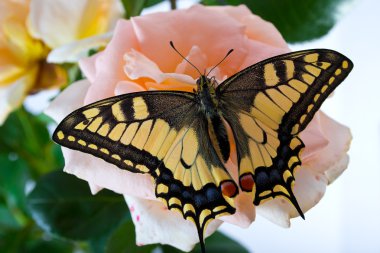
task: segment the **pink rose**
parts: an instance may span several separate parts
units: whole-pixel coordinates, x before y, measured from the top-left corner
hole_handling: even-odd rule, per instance
[[[125,93],[157,89],[192,90],[196,88],[195,81],[199,76],[195,69],[183,60],[169,45],[169,41],[173,41],[179,51],[201,70],[209,69],[217,63],[230,48],[235,50],[229,57],[211,73],[219,82],[248,66],[272,56],[289,52],[288,46],[274,26],[251,13],[245,6],[231,7],[205,7],[197,5],[189,9],[149,15],[119,21],[115,30],[113,38],[104,51],[80,62],[81,68],[88,79],[73,84],[62,93],[51,105],[46,112],[59,123],[69,112],[82,106],[101,99]],[[93,194],[103,188],[107,188],[124,195],[133,217],[136,228],[137,244],[146,244],[157,243],[170,244],[187,252],[199,241],[194,224],[185,220],[177,213],[168,211],[163,203],[155,199],[154,187],[150,176],[130,173],[91,155],[63,148],[66,163],[65,171],[89,182]],[[321,199],[327,185],[340,175],[347,166],[348,160],[347,152],[351,137],[349,129],[343,126],[319,112],[301,136],[306,146],[302,156],[303,166],[296,175],[295,194],[303,211],[307,211]],[[265,217],[282,226],[290,226],[289,219],[298,215],[290,204],[280,199],[269,201],[258,207],[254,207],[248,196],[242,193],[236,198],[237,213],[231,216],[225,216],[211,223],[205,234],[210,235],[224,220],[243,227],[248,226],[254,221],[256,209]],[[237,169],[233,161],[229,161],[228,168],[236,173]]]

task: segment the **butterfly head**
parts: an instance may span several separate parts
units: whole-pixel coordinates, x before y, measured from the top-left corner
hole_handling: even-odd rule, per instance
[[[218,83],[216,81],[215,77],[213,76],[209,78],[210,73],[226,59],[233,51],[231,48],[223,58],[222,60],[221,60],[209,70],[206,75],[206,69],[203,75],[197,67],[188,60],[175,48],[174,44],[171,40],[170,42],[170,46],[186,61],[197,70],[200,76],[197,80],[196,83],[197,83],[198,93],[202,91],[203,90],[209,90],[211,94],[215,94],[215,89]]]
[[[196,82],[198,90],[198,93],[203,90],[207,89],[210,90],[211,93],[214,93],[216,88],[218,84],[214,76],[213,76],[209,78],[209,77],[205,75],[201,75],[197,80]]]

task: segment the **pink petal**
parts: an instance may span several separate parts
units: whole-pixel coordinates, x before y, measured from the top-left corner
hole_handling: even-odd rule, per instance
[[[198,46],[194,45],[190,50],[189,54],[185,57],[188,61],[192,63],[199,71],[203,72],[206,68],[207,61],[207,57]],[[193,77],[199,77],[200,75],[196,69],[192,66],[185,60],[181,60],[183,61],[181,63],[177,65],[175,72],[178,73],[186,74]]]
[[[318,111],[315,115],[312,120],[303,132],[300,133],[300,137],[303,141],[305,145],[305,149],[302,153],[301,157],[304,164],[309,160],[313,159],[317,154],[329,144],[329,141],[325,135],[322,128],[321,121],[321,114],[324,114],[320,111]]]
[[[287,46],[285,47],[276,47],[266,44],[263,43],[259,41],[249,40],[246,45],[246,49],[247,51],[246,56],[244,60],[239,68],[239,70],[241,70],[254,64],[261,61],[274,56],[290,52],[289,48]]]
[[[93,82],[85,98],[85,104],[88,104],[104,98],[114,96],[114,91],[118,82],[124,80],[128,80],[122,67],[124,65],[124,61],[123,57],[126,52],[130,51],[131,48],[136,48],[138,45],[130,22],[125,20],[120,20],[116,26],[113,37],[102,54],[97,57],[95,62],[96,70],[96,78]]]
[[[81,80],[69,86],[54,99],[49,106],[44,112],[46,114],[57,122],[62,121],[68,114],[77,109],[83,106],[84,97],[88,90],[90,86],[90,82],[87,80]]]
[[[79,65],[82,72],[88,80],[92,83],[95,81],[96,75],[96,63],[95,65],[97,58],[103,53],[101,52],[98,53],[93,55],[89,57],[83,58],[79,60]]]
[[[139,245],[153,244],[158,243],[171,245],[184,251],[190,251],[199,240],[198,238],[195,224],[184,219],[181,214],[168,210],[162,202],[154,200],[145,200],[124,195],[126,201],[130,209],[133,221],[135,225],[136,237],[136,244]],[[214,220],[208,226],[205,233],[206,237],[213,233],[221,224],[220,221]]]
[[[323,173],[327,173],[330,169],[334,168],[335,172],[332,174],[339,175],[346,168],[343,166],[336,165],[336,163],[341,161],[346,154],[349,148],[352,137],[349,128],[341,124],[330,118],[325,114],[321,112],[319,117],[320,123],[321,131],[325,137],[328,141],[328,145],[321,149],[317,152],[311,157],[305,161],[305,165],[316,171]],[[332,180],[335,178],[329,178]]]
[[[152,61],[142,54],[137,51],[133,49],[124,55],[125,64],[124,66],[124,70],[126,74],[131,80],[135,80],[141,77],[148,77],[158,82],[163,82],[163,74],[157,65],[157,64]]]
[[[234,19],[224,14],[199,5],[195,5],[189,9],[166,13],[157,13],[132,19],[132,23],[137,37],[140,43],[140,51],[153,61],[157,63],[163,72],[172,72],[182,60],[174,50],[169,46],[169,41],[173,41],[178,50],[184,55],[188,55],[193,46],[199,47],[203,52],[207,52],[208,62],[209,65],[214,65],[232,48],[236,49],[232,56],[221,66],[229,66],[223,70],[232,75],[240,65],[246,54],[244,29],[243,25]],[[184,33],[189,34],[193,36],[183,36]]]
[[[264,20],[260,17],[252,14],[250,10],[244,5],[240,5],[233,8],[229,7],[222,7],[218,6],[209,8],[218,11],[222,12],[233,18],[243,24],[246,28],[245,33],[249,38],[249,39],[254,40],[280,48],[287,48],[287,44],[280,33],[273,24]]]
[[[142,91],[146,91],[146,89],[140,85],[136,84],[135,82],[127,81],[121,81],[117,83],[115,90],[115,95],[120,95],[128,93],[138,92]]]
[[[92,185],[96,185],[97,187],[106,188],[118,193],[142,198],[155,199],[154,188],[151,176],[134,173],[119,169],[118,167],[103,160],[86,153],[72,150],[66,148],[62,148],[63,153],[65,160],[65,166],[64,171],[74,175],[88,182]]]
[[[304,213],[317,204],[323,196],[328,182],[326,177],[322,174],[314,171],[304,166],[296,173],[295,180],[295,185],[293,190],[297,200],[301,208]],[[261,205],[257,207],[257,212],[264,217],[276,224],[285,227],[290,227],[290,218],[296,217],[299,215],[295,208],[286,200],[282,198],[276,198],[276,199],[268,201]]]
[[[272,23],[263,20],[261,17],[253,15],[248,15],[242,18],[241,22],[246,25],[246,33],[249,38],[256,41],[279,48],[288,48],[287,44],[282,36]]]
[[[244,192],[240,192],[238,196],[235,197],[235,203],[236,213],[232,215],[223,216],[219,219],[232,224],[239,226],[243,228],[248,228],[255,219],[256,213],[255,208],[253,205],[253,199],[252,194],[251,194]]]

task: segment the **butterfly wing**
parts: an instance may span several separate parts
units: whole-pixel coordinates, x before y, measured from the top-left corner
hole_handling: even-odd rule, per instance
[[[106,99],[81,108],[68,115],[59,125],[53,135],[53,139],[58,143],[71,149],[79,150],[101,158],[123,169],[133,172],[150,174],[155,180],[156,186],[156,196],[164,201],[169,209],[175,209],[181,212],[184,218],[193,221],[197,227],[201,243],[203,244],[203,233],[207,224],[217,216],[234,213],[235,209],[231,198],[233,194],[223,194],[223,190],[228,193],[224,188],[237,187],[219,159],[209,137],[207,120],[204,115],[199,113],[193,93],[169,91],[153,91],[127,94]]]
[[[303,217],[303,213],[296,200],[292,191],[295,170],[301,165],[300,154],[304,146],[298,135],[305,128],[328,95],[344,80],[353,67],[352,62],[341,54],[331,50],[317,49],[290,53],[274,57],[258,63],[249,67],[229,78],[218,86],[217,91],[220,100],[223,116],[231,126],[236,143],[239,163],[239,180],[240,188],[244,191],[253,192],[255,205],[259,205],[262,201],[280,196],[290,200]]]

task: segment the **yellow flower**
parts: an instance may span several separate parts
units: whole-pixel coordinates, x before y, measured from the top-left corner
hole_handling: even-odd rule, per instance
[[[75,61],[82,56],[91,48],[105,45],[109,36],[102,35],[113,27],[116,18],[120,17],[121,13],[117,0],[84,0],[70,1],[58,0],[54,1],[46,0],[1,0],[0,5],[0,125],[4,122],[8,114],[20,105],[26,95],[47,88],[60,86],[66,82],[66,73],[60,66],[46,61],[49,57],[55,62]],[[48,55],[55,52],[54,57]]]

